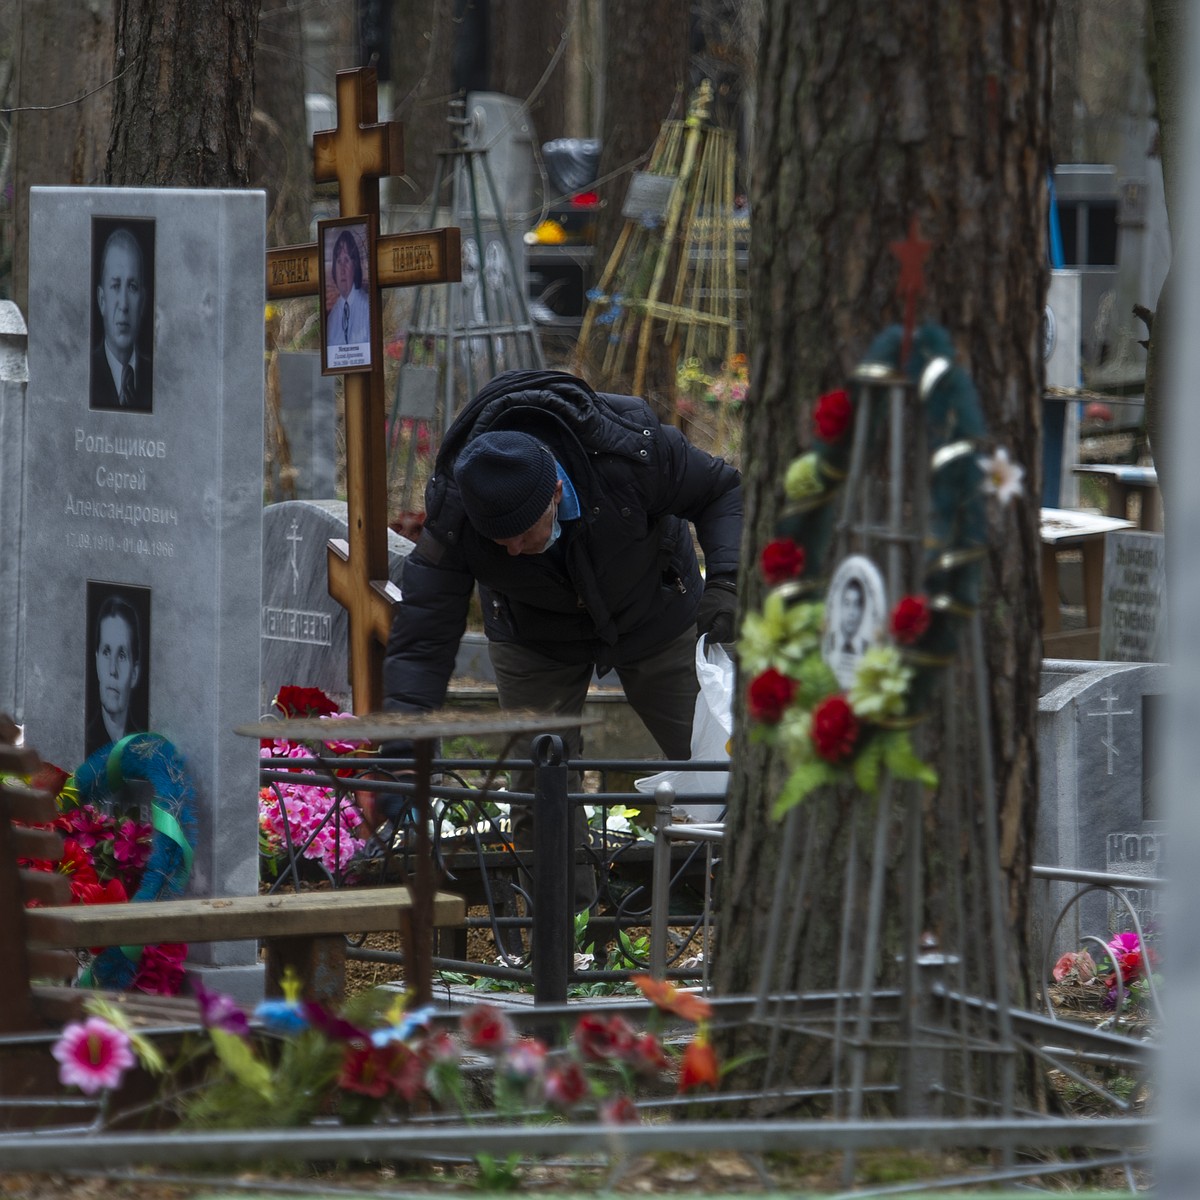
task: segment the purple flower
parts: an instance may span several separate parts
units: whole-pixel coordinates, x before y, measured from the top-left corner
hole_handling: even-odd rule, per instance
[[[244,1037],[249,1034],[249,1022],[245,1013],[229,995],[208,990],[197,980],[193,984],[200,1007],[201,1022],[204,1027],[210,1029],[219,1029],[234,1035]]]

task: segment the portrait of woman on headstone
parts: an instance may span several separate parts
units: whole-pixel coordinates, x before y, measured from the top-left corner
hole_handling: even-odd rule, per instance
[[[148,730],[150,602],[150,589],[89,580],[87,587],[87,620],[89,635],[85,672],[87,682],[85,701],[85,756],[132,733]]]
[[[885,589],[881,575],[871,560],[861,555],[853,555],[841,561],[833,577],[826,599],[825,634],[823,644],[823,656],[843,688],[851,687],[858,662],[864,652],[878,640],[887,610]]]
[[[323,293],[326,305],[326,369],[332,371],[369,368],[371,361],[371,325],[370,284],[367,227],[365,222],[358,221],[350,224],[336,223],[322,230]]]
[[[150,413],[153,407],[153,325],[154,221],[96,217],[92,223],[92,322],[89,403],[90,409]]]

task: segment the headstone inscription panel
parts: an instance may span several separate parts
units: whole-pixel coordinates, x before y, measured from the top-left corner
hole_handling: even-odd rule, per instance
[[[1165,597],[1166,590],[1165,537],[1160,533],[1136,531],[1120,531],[1107,534],[1104,560],[1100,638],[1100,658],[1107,661],[1136,662],[1160,662],[1165,660],[1166,632]]]
[[[262,601],[261,608],[262,668],[261,707],[266,713],[281,686],[319,687],[345,711],[352,709],[349,667],[347,611],[328,592],[327,545],[330,538],[347,538],[347,503],[333,500],[284,502],[267,506],[263,513]],[[399,586],[404,562],[414,543],[389,530],[389,579]]]
[[[25,444],[25,532],[22,555],[26,735],[44,758],[72,770],[95,740],[144,728],[164,735],[187,759],[199,797],[197,850],[190,890],[195,895],[248,894],[257,890],[257,746],[229,731],[259,716],[258,637],[261,560],[265,211],[264,194],[246,191],[34,188],[31,195],[29,389]],[[193,948],[189,959],[221,963],[254,961],[252,944]]]
[[[1153,801],[1156,790],[1154,719],[1167,682],[1165,665],[1102,664],[1064,679],[1039,699],[1039,752],[1040,796],[1035,862],[1047,866],[1131,876],[1161,877],[1165,869],[1162,827]],[[1131,928],[1126,910],[1114,897],[1100,891],[1091,893],[1069,910],[1054,940],[1052,956],[1080,947],[1080,935],[1104,936]],[[1051,883],[1035,915],[1043,948],[1059,911],[1079,889],[1075,883]],[[1125,895],[1145,928],[1159,924],[1160,889],[1126,889]]]

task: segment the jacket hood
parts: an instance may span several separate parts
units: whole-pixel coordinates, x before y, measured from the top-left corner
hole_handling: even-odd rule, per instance
[[[608,453],[638,461],[644,445],[647,411],[640,400],[597,393],[580,378],[563,372],[518,370],[500,373],[483,388],[454,421],[439,451],[435,473],[453,475],[453,465],[466,443],[486,431],[515,428],[561,447],[565,435],[570,443],[586,445],[593,452]]]

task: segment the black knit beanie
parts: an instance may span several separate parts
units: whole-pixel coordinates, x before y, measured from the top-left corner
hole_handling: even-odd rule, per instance
[[[510,430],[482,433],[469,442],[457,458],[454,473],[468,518],[475,529],[483,536],[492,539],[505,539],[518,536],[533,526],[546,511],[553,497],[557,476],[553,455],[544,445],[529,435]]]

